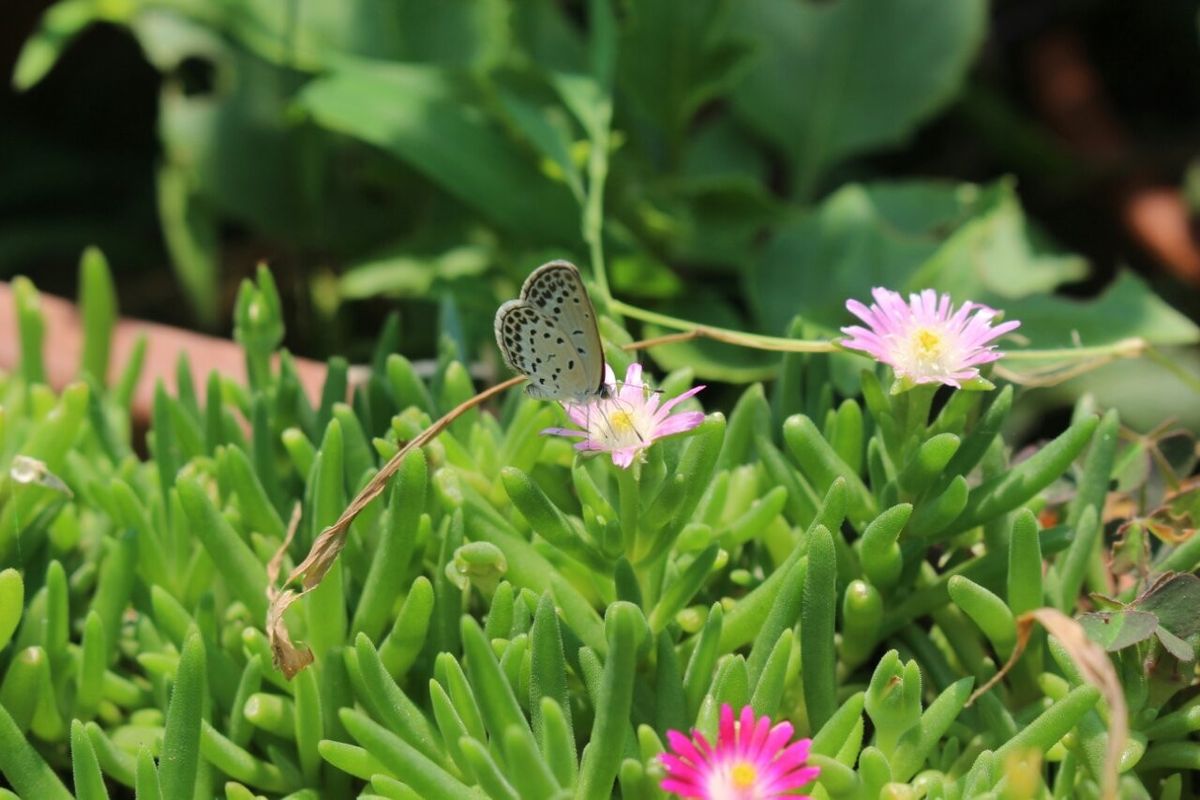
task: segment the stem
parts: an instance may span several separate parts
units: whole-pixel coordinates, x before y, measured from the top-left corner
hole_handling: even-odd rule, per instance
[[[265,392],[271,381],[271,370],[269,356],[254,351],[250,347],[246,347],[245,352],[247,375],[248,382],[252,389]]]
[[[643,594],[643,599],[647,609],[652,609],[662,597],[667,561],[668,550],[664,550],[651,561],[638,565],[635,569],[638,575]]]
[[[803,340],[749,333],[697,323],[630,305],[614,298],[609,300],[608,307],[614,313],[676,330],[682,332],[645,339],[626,346],[625,350],[636,350],[702,338],[706,338],[737,346],[767,351],[817,353],[843,352],[867,358],[866,354],[844,348],[838,340]],[[1191,388],[1200,393],[1200,379],[1184,370],[1138,336],[1107,344],[1084,347],[1016,350],[1005,353],[1004,358],[1009,361],[1040,361],[1093,362],[1079,364],[1077,368],[1062,372],[1056,368],[1042,379],[1041,374],[1026,374],[998,367],[997,374],[1015,383],[1031,386],[1053,385],[1119,358],[1134,358],[1145,355],[1168,370]]]
[[[623,547],[628,558],[632,561],[638,551],[639,539],[640,496],[638,478],[634,473],[635,464],[632,468],[617,470],[619,513]]]
[[[932,403],[938,384],[925,384],[914,387],[906,393],[908,405],[907,412],[907,431],[917,436],[919,441],[923,441],[923,433],[927,424]]]
[[[843,349],[832,341],[818,340],[800,340],[741,332],[725,328],[704,325],[633,306],[613,298],[609,303],[610,309],[625,316],[684,332],[680,334],[652,338],[637,343],[637,349],[702,337],[749,348],[785,352],[836,352]]]
[[[1155,347],[1147,345],[1144,353],[1147,358],[1170,372],[1195,392],[1200,393],[1200,378],[1186,370]]]
[[[611,309],[613,303],[607,278],[603,247],[603,199],[608,167],[608,154],[612,108],[611,96],[605,96],[599,102],[595,110],[595,118],[591,133],[592,138],[588,162],[588,185],[582,218],[582,235],[588,246],[596,286],[603,300]]]
[[[1151,349],[1149,343],[1139,337],[1131,337],[1107,344],[1101,345],[1047,349],[1027,349],[1005,352],[1004,356],[1005,360],[1025,360],[1076,359],[1103,356],[1118,356],[1133,357],[1144,354]]]

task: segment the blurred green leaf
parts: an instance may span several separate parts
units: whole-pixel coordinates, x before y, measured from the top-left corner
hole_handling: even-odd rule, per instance
[[[271,231],[305,235],[305,205],[313,199],[306,183],[312,179],[312,168],[304,169],[303,157],[312,158],[316,153],[304,137],[297,136],[286,115],[293,93],[303,84],[303,75],[277,68],[232,45],[211,29],[179,15],[148,14],[137,17],[132,27],[149,60],[164,76],[160,100],[159,129],[168,166],[178,171],[185,190],[200,200],[201,208],[193,213],[218,211]]]
[[[1155,636],[1170,653],[1182,661],[1192,661],[1195,657],[1194,647],[1185,640],[1200,631],[1200,620],[1195,613],[1200,604],[1200,577],[1189,573],[1166,573],[1158,578],[1134,602],[1119,610],[1090,612],[1082,615],[1078,618],[1088,636],[1111,652],[1119,650]]]
[[[768,158],[758,145],[751,133],[730,116],[721,116],[699,122],[690,133],[687,141],[682,173],[691,179],[720,176],[749,178],[765,192],[765,187],[770,175]]]
[[[1068,406],[1086,393],[1104,399],[1104,406],[1118,409],[1123,424],[1134,430],[1150,430],[1166,419],[1174,419],[1183,427],[1193,430],[1200,429],[1200,404],[1195,403],[1195,391],[1160,365],[1146,359],[1122,359],[1103,366],[1066,382],[1027,394],[1018,408],[1028,422],[1039,418],[1050,409]],[[1181,369],[1194,376],[1200,376],[1200,357],[1194,347],[1174,347],[1163,350],[1164,355]],[[1142,478],[1134,478],[1131,472],[1130,479],[1141,482]]]
[[[509,21],[515,39],[520,45],[533,65],[546,70],[574,72],[584,72],[586,68],[586,54],[582,36],[567,8],[555,0],[524,0],[512,5]]]
[[[1142,279],[1130,272],[1123,272],[1103,293],[1094,299],[1082,301],[1057,297],[1034,295],[1003,306],[1009,318],[1021,320],[1020,334],[1031,341],[1031,345],[1039,348],[1106,344],[1136,335],[1156,345],[1184,345],[1200,341],[1200,330],[1195,323],[1159,298]]]
[[[500,226],[516,232],[570,245],[578,241],[577,207],[565,184],[555,183],[540,174],[533,160],[467,103],[467,99],[444,71],[426,66],[359,62],[345,65],[303,89],[299,102],[320,126],[356,137],[389,151]]]
[[[551,164],[542,167],[564,180],[579,203],[584,202],[585,192],[580,164],[573,150],[575,139],[575,130],[565,109],[555,103],[544,103],[517,91],[513,87],[497,86],[497,99],[509,120]]]
[[[104,7],[93,0],[66,0],[50,6],[40,21],[38,29],[25,41],[13,70],[12,85],[19,91],[27,90],[39,82],[52,69],[64,51],[86,27],[99,19]]]
[[[352,0],[303,6],[302,11],[293,5],[272,0],[235,0],[224,5],[224,22],[230,32],[260,57],[284,66],[317,72],[346,55],[481,68],[499,57],[507,45],[504,18],[507,8],[503,0],[467,0],[439,6],[434,14],[423,0]]]
[[[616,256],[610,259],[609,270],[609,281],[614,291],[623,295],[656,298],[665,298],[677,296],[685,289],[683,281],[663,263],[654,258],[649,253],[635,252]]]
[[[1196,657],[1195,647],[1191,644],[1172,633],[1166,626],[1160,625],[1154,633],[1165,649],[1178,660],[1184,662],[1194,662]]]
[[[426,298],[437,279],[450,280],[476,277],[485,272],[491,262],[491,254],[488,249],[480,246],[465,245],[444,252],[434,257],[424,258],[402,253],[361,262],[348,268],[338,280],[339,295],[344,300],[365,299],[378,296],[391,297]]]
[[[157,183],[159,212],[164,237],[177,275],[202,322],[209,325],[215,324],[217,315],[218,243],[217,224],[211,209],[189,189],[187,176],[181,168],[165,163],[159,170]]]
[[[1010,181],[983,187],[919,183],[846,186],[796,222],[781,229],[748,274],[749,291],[763,329],[778,333],[795,314],[833,329],[850,320],[843,304],[848,297],[868,301],[871,288],[878,285],[908,292],[928,288],[950,292],[956,302],[970,300],[995,306],[1022,323],[1018,335],[1037,348],[1106,344],[1137,335],[1155,344],[1185,344],[1200,340],[1200,328],[1156,296],[1138,277],[1125,272],[1099,297],[1089,300],[1066,299],[1049,294],[1063,283],[1087,277],[1086,263],[1082,259],[1042,253],[1032,245],[1028,227]]]
[[[964,0],[948,4],[935,0],[894,0],[886,3],[858,0],[819,3],[790,0],[749,0],[733,4],[731,28],[752,39],[759,56],[733,98],[736,111],[762,135],[783,149],[793,164],[792,186],[802,196],[809,192],[824,169],[850,156],[905,140],[920,122],[952,99],[983,40],[989,5],[981,0]]]
[[[728,172],[722,174],[700,175],[669,182],[662,186],[663,196],[654,198],[663,205],[670,221],[669,226],[661,232],[672,257],[701,267],[727,269],[734,267],[744,269],[764,228],[778,219],[777,202],[759,181],[747,175]]]
[[[1088,271],[1086,262],[1081,257],[1046,254],[1036,251],[1029,240],[1025,218],[1011,181],[1003,180],[980,191],[977,214],[956,230],[917,271],[906,279],[904,288],[915,292],[932,285],[960,300],[969,298],[982,302],[990,302],[1007,309],[1006,300],[1050,292],[1062,284],[1086,278]],[[971,193],[971,187],[960,187],[959,192]]]
[[[848,185],[830,196],[819,207],[778,230],[747,274],[748,292],[764,330],[781,334],[796,315],[831,328],[846,322],[845,299],[855,297],[866,300],[872,286],[903,287],[923,262],[932,257],[949,234],[986,204],[987,193],[969,185],[913,182],[896,184]]]
[[[664,137],[668,166],[678,163],[689,122],[701,105],[733,86],[749,64],[750,48],[744,38],[732,35],[727,22],[732,4],[724,0],[659,0],[630,5],[621,36],[618,78],[634,111],[653,123],[653,129]]]

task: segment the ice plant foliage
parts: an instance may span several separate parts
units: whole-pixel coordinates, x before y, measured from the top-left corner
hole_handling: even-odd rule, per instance
[[[874,301],[869,307],[854,299],[846,301],[847,309],[868,326],[855,325],[841,328],[848,338],[841,343],[844,347],[860,350],[891,367],[901,385],[940,383],[960,388],[966,383],[979,380],[979,366],[1000,359],[1003,354],[995,349],[994,340],[1020,326],[1017,320],[992,325],[998,311],[970,301],[955,309],[948,294],[939,295],[931,288],[910,295],[907,304],[898,292],[878,287],[871,290]]]
[[[673,752],[661,754],[661,759],[667,774],[661,784],[662,789],[684,798],[700,798],[704,800],[768,800],[781,797],[800,797],[793,792],[819,777],[819,768],[806,765],[812,740],[804,739],[788,744],[794,732],[791,723],[782,722],[772,726],[770,716],[756,717],[751,706],[744,706],[736,720],[731,705],[723,704],[716,746],[711,745],[701,733],[694,730],[690,738],[677,731],[667,731],[668,742]]]
[[[569,419],[580,428],[548,428],[541,433],[583,438],[574,446],[581,451],[610,452],[614,465],[627,469],[640,453],[658,439],[693,429],[704,421],[704,413],[697,411],[671,413],[677,405],[702,390],[705,386],[698,386],[662,403],[660,395],[643,382],[641,364],[633,363],[628,368],[623,382],[618,385],[610,367],[605,366],[605,382],[608,389],[607,397],[585,404],[562,403]]]
[[[694,427],[676,454],[598,476],[563,462],[561,448],[530,448],[530,421],[551,413],[525,400],[512,416],[461,415],[516,384],[508,381],[475,394],[465,365],[447,360],[433,389],[399,353],[371,366],[369,403],[342,404],[346,374],[331,368],[321,409],[310,406],[283,342],[282,302],[266,268],[240,290],[236,317],[250,378],[233,393],[212,373],[203,412],[190,381],[155,392],[151,460],[140,460],[127,401],[140,358],[113,387],[89,378],[55,394],[41,383],[44,322],[30,281],[13,281],[23,366],[0,376],[0,502],[0,775],[4,799],[103,800],[118,783],[164,799],[189,798],[224,774],[226,797],[349,797],[364,779],[377,797],[754,799],[796,797],[1193,797],[1196,607],[1200,605],[1200,551],[1186,535],[1185,496],[1162,494],[1160,469],[1124,487],[1166,510],[1151,515],[1180,536],[1141,547],[1146,502],[1128,502],[1128,545],[1109,572],[1136,596],[1127,607],[1096,612],[1087,595],[1090,555],[1113,506],[1113,477],[1128,476],[1117,410],[1096,417],[1086,399],[1040,456],[1015,460],[1000,432],[1012,407],[1012,386],[985,399],[960,393],[929,419],[936,382],[894,397],[866,370],[862,397],[828,390],[829,365],[812,356],[783,356],[790,375],[782,417],[758,385],[747,387],[726,418],[681,408],[675,392],[651,392],[641,369],[595,375],[574,413],[582,446],[636,465],[660,436]],[[104,262],[89,261],[95,290],[81,313],[89,342],[109,343],[118,317]],[[1009,654],[1049,681],[1024,681],[1004,668],[983,686],[958,656],[963,648]],[[1049,548],[1035,509],[1050,504],[1065,478],[1075,484],[1066,548]],[[973,691],[1010,710],[1021,732],[966,712]],[[164,742],[161,756],[124,754],[130,719]],[[769,614],[758,592],[730,591],[736,569],[782,588]],[[910,555],[928,566],[915,575],[898,543],[914,519],[930,538]],[[1006,597],[978,582],[1000,539]],[[288,638],[286,606],[305,592],[303,641]],[[982,528],[990,533],[946,565],[934,554]],[[802,732],[770,718],[783,701],[806,709]],[[1077,770],[1051,764],[1065,736],[1081,744]],[[906,662],[890,644],[889,627],[920,633]],[[1034,623],[1045,627],[1063,649],[1025,648]],[[968,482],[984,452],[1004,479]],[[657,734],[662,720],[695,720],[703,732]],[[254,430],[283,432],[258,442],[240,432],[252,396]],[[791,486],[822,487],[821,499],[788,504]],[[107,354],[90,353],[87,375],[111,375]],[[946,587],[928,602],[906,602],[934,579]],[[946,675],[932,704],[924,677],[933,667]],[[284,574],[302,532],[310,554]],[[857,558],[839,558],[841,536],[853,536]],[[530,658],[537,681],[508,680]],[[348,504],[347,480],[374,473]],[[424,447],[457,421],[444,447]],[[1161,668],[1132,671],[1152,653]],[[429,409],[455,406],[432,422]],[[222,704],[238,714],[206,714]]]

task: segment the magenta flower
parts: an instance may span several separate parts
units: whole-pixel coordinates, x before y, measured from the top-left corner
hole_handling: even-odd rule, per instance
[[[842,341],[842,346],[863,351],[892,368],[899,382],[898,390],[917,384],[943,383],[960,389],[964,382],[990,388],[990,384],[980,378],[978,366],[1000,359],[1003,354],[995,349],[994,340],[1018,327],[1019,321],[1008,321],[993,326],[997,311],[981,304],[966,302],[955,311],[949,294],[938,295],[933,289],[911,294],[906,304],[899,293],[878,287],[871,290],[875,303],[868,307],[855,300],[847,300],[846,308],[869,327],[855,325],[841,328],[848,338]]]
[[[694,730],[691,739],[678,731],[667,731],[668,742],[673,753],[664,753],[660,757],[667,774],[660,787],[683,798],[700,798],[704,800],[769,800],[782,797],[800,797],[792,793],[818,777],[819,768],[806,765],[812,740],[804,739],[788,744],[794,730],[790,723],[782,722],[772,727],[770,716],[756,718],[750,705],[742,708],[740,719],[735,720],[732,708],[726,703],[721,709],[717,746],[711,746],[702,734]]]
[[[574,446],[577,450],[610,452],[615,465],[626,469],[632,464],[636,456],[658,439],[690,430],[701,424],[705,415],[698,411],[671,413],[676,405],[701,391],[705,386],[698,386],[659,405],[661,394],[653,391],[643,382],[641,364],[634,363],[629,366],[624,381],[618,386],[611,368],[605,366],[605,382],[609,396],[583,405],[562,403],[570,420],[582,429],[548,428],[541,433],[584,438]]]

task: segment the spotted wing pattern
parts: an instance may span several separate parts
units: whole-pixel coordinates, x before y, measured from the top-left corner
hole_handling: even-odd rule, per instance
[[[560,330],[564,331],[575,348],[589,378],[589,388],[592,393],[599,393],[603,386],[604,370],[603,350],[598,330],[596,314],[579,272],[575,266],[565,261],[554,261],[543,265],[532,272],[523,285],[521,298],[553,321]]]
[[[574,345],[566,334],[548,317],[523,299],[509,301],[501,306],[495,318],[495,333],[500,350],[509,366],[529,377],[528,393],[537,399],[580,402],[590,398],[595,390]]]

